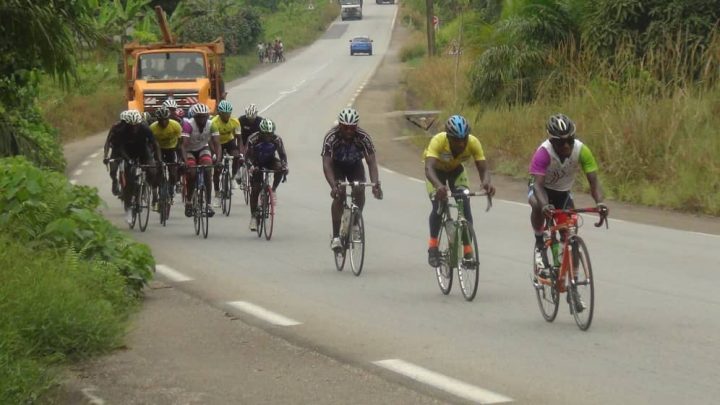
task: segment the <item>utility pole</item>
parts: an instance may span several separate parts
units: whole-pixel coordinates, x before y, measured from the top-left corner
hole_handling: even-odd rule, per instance
[[[426,11],[427,29],[428,51],[428,56],[431,57],[435,56],[435,30],[433,18],[434,16],[434,0],[426,0]]]

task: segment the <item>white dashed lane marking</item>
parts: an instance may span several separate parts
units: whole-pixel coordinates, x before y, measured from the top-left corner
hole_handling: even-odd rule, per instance
[[[73,174],[73,176],[80,176],[83,172],[83,170],[81,169],[77,169]]]
[[[280,326],[292,326],[302,324],[299,322],[251,303],[243,301],[227,302],[232,307],[254,316],[269,323]]]
[[[372,362],[375,364],[386,369],[405,376],[421,383],[426,384],[444,391],[456,396],[476,403],[485,404],[505,403],[513,401],[511,398],[455,379],[439,373],[434,372],[414,364],[398,359],[389,359]]]
[[[193,279],[177,271],[166,265],[158,264],[156,267],[156,271],[172,281],[177,282],[184,282],[193,280]]]

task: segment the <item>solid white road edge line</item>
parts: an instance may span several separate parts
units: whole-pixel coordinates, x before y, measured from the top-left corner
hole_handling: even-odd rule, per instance
[[[92,392],[98,390],[95,388],[83,388],[81,391],[85,397],[90,401],[87,402],[91,405],[104,405],[105,401],[101,398],[93,394],[92,393]]]
[[[156,267],[156,271],[172,281],[177,282],[184,282],[193,280],[193,279],[173,269],[166,265],[162,264],[158,264]]]
[[[233,301],[226,304],[272,324],[280,326],[292,326],[302,324],[299,322],[251,303],[243,301]]]
[[[375,364],[386,369],[405,376],[422,383],[429,385],[447,392],[461,398],[469,400],[477,403],[486,404],[504,403],[514,401],[510,398],[502,395],[449,377],[399,359],[388,359],[372,362]]]
[[[76,185],[77,184],[77,180],[76,179],[73,179],[69,180],[69,183],[73,185]]]

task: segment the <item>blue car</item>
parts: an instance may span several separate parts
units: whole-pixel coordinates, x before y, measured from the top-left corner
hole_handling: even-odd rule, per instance
[[[365,53],[371,56],[373,52],[372,41],[368,36],[357,36],[350,40],[350,55],[354,55],[357,53]]]

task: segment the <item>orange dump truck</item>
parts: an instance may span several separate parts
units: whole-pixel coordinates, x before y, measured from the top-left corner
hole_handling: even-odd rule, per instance
[[[224,66],[224,43],[221,37],[210,43],[186,43],[178,44],[170,32],[164,12],[160,7],[156,5],[155,10],[163,36],[164,42],[152,44],[142,44],[134,42],[125,45],[123,49],[123,62],[120,68],[125,77],[125,90],[128,109],[152,112],[163,104],[166,99],[173,98],[186,113],[188,107],[196,103],[204,103],[214,112],[217,103],[225,97],[224,83],[222,77]]]

